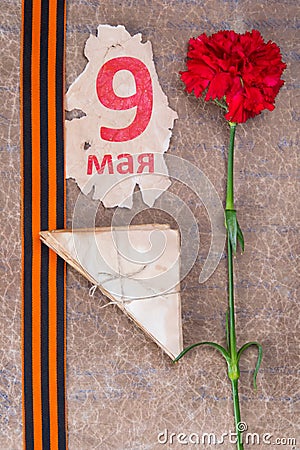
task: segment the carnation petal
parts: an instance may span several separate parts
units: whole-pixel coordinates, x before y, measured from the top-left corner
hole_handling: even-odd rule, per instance
[[[211,81],[209,85],[209,86],[205,99],[207,101],[210,99],[216,99],[216,98],[220,99],[224,97],[232,84],[232,78],[230,74],[226,73],[218,73]]]

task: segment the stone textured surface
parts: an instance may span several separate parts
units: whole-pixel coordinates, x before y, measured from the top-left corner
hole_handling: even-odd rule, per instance
[[[224,199],[226,151],[228,131],[218,109],[186,95],[177,73],[183,69],[187,39],[203,32],[211,33],[223,28],[232,28],[240,32],[253,28],[259,29],[266,40],[274,40],[281,48],[288,68],[285,74],[286,83],[278,96],[275,112],[266,113],[237,128],[235,176],[236,204],[246,241],[246,252],[235,260],[238,343],[256,339],[264,346],[264,358],[259,376],[257,394],[252,390],[251,379],[255,362],[255,352],[250,350],[241,361],[242,373],[240,387],[242,416],[250,432],[269,433],[275,438],[296,438],[297,446],[256,444],[248,448],[300,449],[299,417],[300,413],[299,370],[299,302],[298,294],[299,248],[299,189],[298,168],[300,103],[299,78],[299,6],[296,0],[223,0],[207,1],[127,0],[122,1],[67,0],[67,88],[87,64],[82,52],[86,40],[100,23],[123,24],[132,35],[140,31],[151,42],[160,83],[178,117],[168,152],[187,159],[202,169]],[[209,349],[195,350],[176,366],[114,306],[100,309],[104,300],[97,291],[93,298],[88,295],[90,284],[70,268],[68,272],[68,360],[67,389],[70,450],[154,450],[165,447],[179,449],[183,444],[159,444],[156,435],[166,429],[171,433],[215,433],[218,437],[233,429],[231,394],[223,361]],[[0,145],[1,183],[0,347],[0,449],[20,450],[22,445],[20,328],[19,140],[19,69],[20,1],[2,0],[0,34],[2,56],[0,65],[1,83]],[[174,181],[171,191],[181,196],[196,216],[201,234],[201,246],[198,261],[182,283],[183,320],[185,345],[205,339],[224,343],[226,299],[226,259],[224,255],[217,270],[205,284],[199,285],[197,280],[209,246],[209,222],[204,208],[192,192]],[[152,209],[135,217],[135,223],[175,221],[166,214]],[[68,224],[72,223],[72,213],[79,192],[75,182],[68,181]],[[99,206],[96,222],[99,227],[109,225],[113,212]],[[223,448],[234,449],[234,445],[226,442]]]

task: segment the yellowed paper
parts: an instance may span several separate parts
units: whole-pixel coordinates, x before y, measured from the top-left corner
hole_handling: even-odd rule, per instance
[[[146,205],[153,206],[155,199],[170,186],[167,167],[161,155],[168,150],[171,133],[177,114],[168,105],[168,101],[160,86],[153,59],[151,42],[142,42],[141,33],[131,36],[123,26],[99,25],[97,36],[91,35],[87,40],[84,52],[88,62],[84,70],[70,87],[66,95],[66,108],[70,111],[79,108],[84,116],[66,121],[66,177],[75,179],[82,192],[87,194],[93,190],[93,199],[101,199],[105,207],[123,206],[131,208],[133,188],[138,184]],[[97,78],[100,70],[106,62],[119,59],[127,57],[134,61],[140,61],[150,73],[153,93],[153,101],[151,117],[144,131],[132,139],[119,142],[112,142],[101,138],[100,128],[104,127],[119,129],[128,127],[135,119],[140,106],[117,110],[113,102],[105,106],[99,100],[97,88]],[[128,98],[134,94],[138,88],[132,70],[133,65],[128,62],[128,70],[118,70],[113,79],[113,90],[119,98]],[[132,156],[133,168],[126,173],[120,173],[120,162],[126,165],[126,157],[121,158],[123,154]],[[153,166],[147,164],[143,168],[143,162],[150,160],[148,155],[153,155]],[[99,162],[100,169],[103,161],[103,173],[99,174],[96,167]],[[112,157],[111,163],[104,159]],[[155,190],[148,190],[155,186]]]
[[[111,301],[116,303],[131,319],[173,359],[182,351],[182,334],[181,311],[179,284],[180,280],[179,269],[180,243],[178,231],[170,229],[167,225],[141,225],[114,229],[108,228],[44,231],[40,233],[42,241],[52,249],[89,280],[92,284],[97,286]],[[99,304],[99,314],[101,314],[101,309]]]

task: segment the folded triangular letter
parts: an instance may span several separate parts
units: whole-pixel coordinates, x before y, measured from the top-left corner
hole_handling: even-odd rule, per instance
[[[40,235],[42,241],[102,291],[111,301],[115,303],[150,337],[173,359],[182,351],[182,333],[181,310],[179,282],[180,284],[180,240],[178,231],[170,229],[168,225],[160,225],[152,224],[125,227],[42,231]]]

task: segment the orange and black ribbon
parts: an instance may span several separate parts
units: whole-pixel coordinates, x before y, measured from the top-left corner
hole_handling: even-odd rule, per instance
[[[65,228],[65,179],[64,156],[64,65],[66,17],[64,0],[23,0],[22,10],[21,75],[21,144],[22,148],[21,161],[22,193],[22,275],[23,299],[22,332],[24,449],[29,450],[62,450],[67,448],[65,392],[66,355],[66,324],[65,263],[39,241],[39,230]]]

